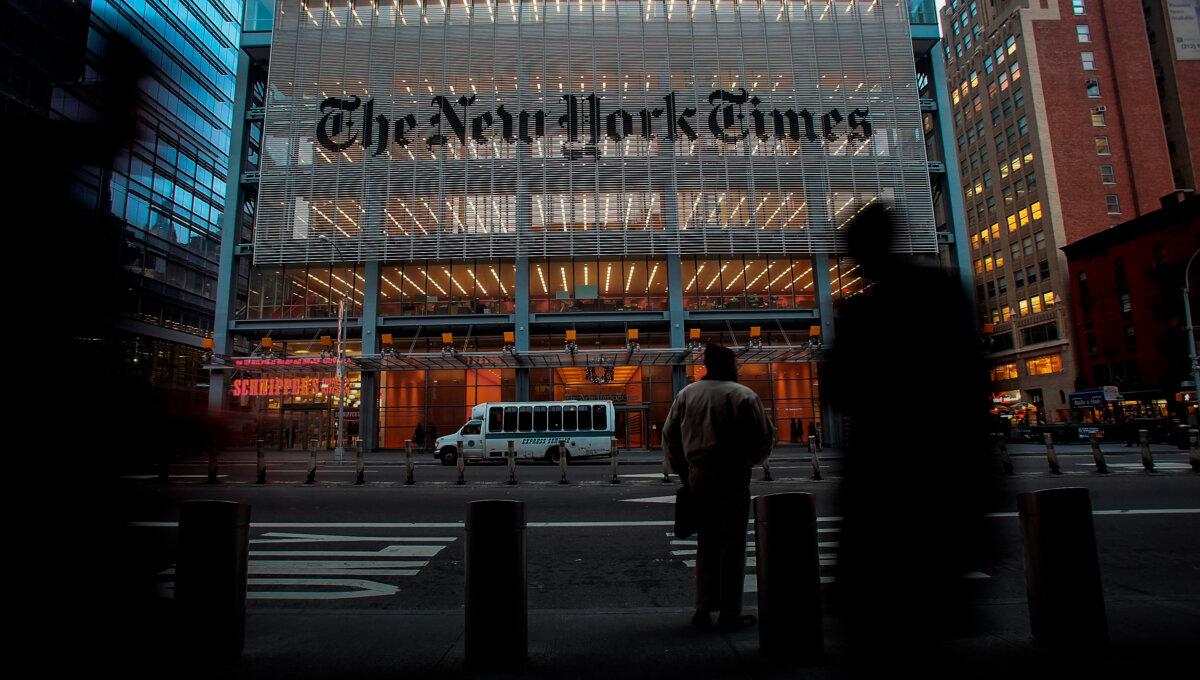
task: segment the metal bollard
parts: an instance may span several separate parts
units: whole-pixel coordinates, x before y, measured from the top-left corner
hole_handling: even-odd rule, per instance
[[[365,471],[363,451],[361,446],[356,449],[356,479],[355,484],[360,485],[364,484]]]
[[[1093,432],[1089,437],[1091,445],[1092,454],[1095,462],[1098,473],[1108,473],[1109,470],[1106,464],[1100,444],[1100,436],[1098,432]]]
[[[1149,439],[1149,430],[1139,429],[1139,439],[1141,459],[1145,471],[1150,472],[1155,472],[1154,465]]]
[[[1051,474],[1061,474],[1061,471],[1053,443],[1052,433],[1046,432],[1043,436],[1046,449],[1046,456]]]
[[[808,449],[811,454],[816,452],[816,435],[810,435],[807,437]]]
[[[226,501],[184,501],[180,507],[174,598],[183,630],[179,641],[192,650],[196,659],[215,656],[224,658],[235,657],[243,651],[245,633],[245,607],[248,566],[248,542],[250,505]]]
[[[465,480],[464,474],[465,470],[465,461],[463,457],[463,451],[461,441],[455,444],[456,450],[456,463],[458,476],[456,482],[457,485],[465,485]]]
[[[761,481],[769,482],[774,481],[770,471],[769,462],[767,458],[762,461],[763,476]]]
[[[528,654],[527,567],[524,502],[509,500],[481,500],[468,503],[465,526],[465,637],[464,642],[466,667],[471,670],[511,670],[523,664]]]
[[[778,493],[759,496],[755,500],[756,573],[759,607],[759,640],[762,653],[777,658],[786,657],[809,661],[818,661],[824,656],[817,523],[814,495],[807,493]]]
[[[314,484],[316,480],[317,460],[317,456],[315,448],[310,450],[310,458],[309,469],[305,484]]]
[[[1007,442],[1002,439],[997,443],[1000,460],[1002,467],[1006,475],[1014,475],[1014,466],[1008,451]]]
[[[560,478],[559,484],[568,484],[567,473],[567,458],[566,439],[560,439],[558,446],[558,454],[561,477]]]
[[[509,475],[508,484],[513,485],[517,484],[516,474],[515,453],[515,440],[508,440],[506,455]]]
[[[266,484],[266,470],[265,455],[263,449],[263,440],[260,439],[256,441],[257,475],[256,484]]]
[[[621,483],[618,474],[618,460],[619,452],[617,444],[617,440],[614,436],[610,441],[611,469],[611,476],[610,483],[614,484]]]
[[[814,451],[811,456],[812,474],[811,479],[815,481],[819,481],[823,479],[822,473],[820,467],[819,454]]]
[[[218,482],[218,473],[217,452],[211,449],[208,453],[208,466],[207,483],[214,484]]]
[[[821,452],[823,450],[822,447],[823,432],[821,428],[817,426],[816,431],[816,438],[815,443],[817,452]]]
[[[405,456],[406,475],[405,484],[407,485],[411,485],[415,483],[413,452],[413,443],[411,439],[406,441]]]
[[[1200,472],[1200,432],[1193,428],[1189,433],[1190,439],[1189,463],[1195,472]]]
[[[671,468],[667,448],[663,446],[663,476],[661,480],[662,483],[671,483],[670,476]]]
[[[1057,488],[1019,494],[1017,499],[1025,552],[1025,570],[1031,629],[1034,638],[1045,644],[1071,646],[1104,646],[1109,641],[1090,499],[1087,488]]]

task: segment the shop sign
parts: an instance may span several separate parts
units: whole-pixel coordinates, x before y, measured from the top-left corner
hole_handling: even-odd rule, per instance
[[[1114,386],[1103,386],[1102,389],[1104,396],[1104,400],[1107,402],[1115,402],[1120,399],[1118,387]]]
[[[1020,390],[1010,390],[992,394],[992,401],[996,404],[1008,405],[1021,401]]]
[[[305,396],[313,396],[322,392],[323,384],[323,379],[319,377],[236,379],[232,381],[232,395],[236,397]]]
[[[1069,395],[1070,406],[1073,408],[1101,407],[1107,402],[1105,390],[1089,390],[1087,391],[1074,392]]]

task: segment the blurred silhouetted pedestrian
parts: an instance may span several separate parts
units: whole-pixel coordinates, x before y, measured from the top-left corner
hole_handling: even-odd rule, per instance
[[[426,446],[426,433],[422,424],[418,423],[415,428],[413,435],[413,443],[414,447],[418,452],[424,450]]]
[[[855,435],[846,445],[838,511],[842,517],[834,605],[852,647],[851,659],[863,677],[880,677],[884,670],[904,667],[904,660],[919,658],[924,670],[936,659],[934,647],[939,639],[963,631],[965,573],[978,569],[985,553],[985,515],[993,496],[988,454],[989,387],[983,350],[964,290],[947,272],[893,252],[895,224],[887,207],[876,203],[862,210],[846,231],[848,250],[868,287],[842,303],[828,360],[828,378],[822,381],[836,407],[854,423]],[[910,373],[903,405],[880,400],[877,389],[899,368]],[[902,437],[910,430],[915,408],[934,415],[918,443]]]
[[[712,628],[711,612],[719,612],[717,629],[732,630],[753,625],[756,617],[741,614],[745,570],[745,551],[750,498],[749,487],[751,468],[766,459],[774,441],[775,430],[755,392],[737,382],[736,358],[729,348],[711,344],[705,349],[704,362],[707,372],[703,379],[686,387],[676,396],[663,428],[662,437],[672,467],[691,490],[699,511],[696,570],[697,596],[693,625],[703,629]]]

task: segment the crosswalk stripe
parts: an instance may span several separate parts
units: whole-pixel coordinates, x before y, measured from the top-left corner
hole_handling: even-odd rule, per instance
[[[447,546],[441,545],[432,546],[418,545],[391,545],[376,551],[340,551],[336,550],[328,551],[312,550],[250,551],[250,556],[255,557],[384,557],[388,556],[407,557],[433,557]]]

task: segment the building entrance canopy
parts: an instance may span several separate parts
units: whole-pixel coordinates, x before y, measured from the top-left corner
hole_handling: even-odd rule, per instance
[[[345,357],[349,369],[371,372],[384,371],[423,370],[548,368],[603,366],[681,366],[702,364],[704,353],[687,348],[640,348],[635,350],[552,350],[521,352],[494,351],[490,352],[421,352],[409,353],[393,352]],[[741,364],[799,363],[816,361],[821,353],[819,347],[806,345],[745,347],[734,350]],[[301,359],[281,359],[250,364],[230,358],[215,359],[206,367],[211,370],[232,370],[268,373],[288,373],[307,368]]]

